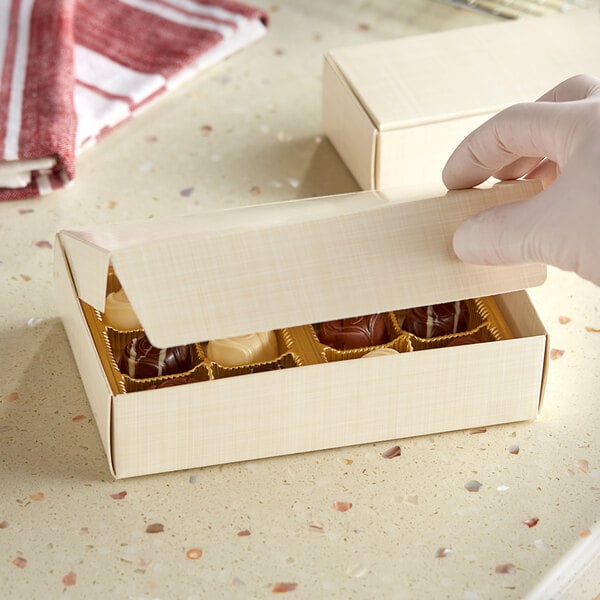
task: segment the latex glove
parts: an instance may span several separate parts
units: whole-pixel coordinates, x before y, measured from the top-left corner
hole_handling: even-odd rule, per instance
[[[490,209],[465,221],[454,234],[454,251],[463,261],[478,264],[510,264],[536,262],[551,264],[568,271],[573,271],[600,286],[600,80],[589,76],[579,75],[562,82],[535,102],[515,105],[499,113],[470,134],[454,151],[443,170],[443,181],[449,189],[469,188],[482,182],[492,175],[503,180],[524,177],[542,179],[545,190],[528,200]]]

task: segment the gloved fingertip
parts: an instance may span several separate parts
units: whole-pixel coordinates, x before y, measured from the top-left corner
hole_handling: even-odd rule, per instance
[[[453,249],[458,258],[464,262],[474,264],[482,264],[482,260],[480,238],[478,234],[477,227],[470,219],[461,224],[454,234],[453,239]]]

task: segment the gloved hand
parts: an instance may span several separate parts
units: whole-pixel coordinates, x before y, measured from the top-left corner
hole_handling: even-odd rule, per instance
[[[478,264],[512,264],[530,262],[542,262],[570,270],[600,286],[600,80],[589,76],[579,75],[562,82],[535,102],[515,105],[499,113],[470,134],[454,151],[443,170],[443,181],[449,189],[468,188],[479,184],[492,175],[499,179],[536,178],[542,180],[545,190],[528,200],[490,209],[465,221],[454,234],[454,251],[463,261]]]

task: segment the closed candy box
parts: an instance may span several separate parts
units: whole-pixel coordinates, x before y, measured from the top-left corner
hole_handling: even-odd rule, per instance
[[[125,477],[536,418],[541,403],[547,351],[547,335],[524,289],[544,282],[545,268],[540,265],[493,267],[466,265],[455,258],[450,241],[461,220],[489,206],[525,199],[541,189],[536,181],[506,183],[489,188],[434,194],[373,191],[210,212],[179,218],[133,222],[57,233],[55,275],[58,305],[113,475]],[[116,292],[120,310],[136,317],[115,322],[111,313]]]
[[[362,189],[382,189],[427,181],[439,181],[444,164],[458,143],[471,131],[500,110],[514,103],[533,101],[566,78],[583,72],[600,77],[600,21],[597,10],[580,10],[571,15],[526,18],[513,21],[427,34],[331,50],[325,57],[323,79],[323,128]]]

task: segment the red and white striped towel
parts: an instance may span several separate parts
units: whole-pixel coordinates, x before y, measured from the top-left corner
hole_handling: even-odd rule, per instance
[[[231,0],[0,0],[0,200],[32,197],[66,186],[75,176],[75,155],[170,89],[192,76],[266,34],[267,17],[265,12]]]

